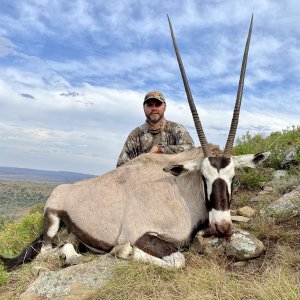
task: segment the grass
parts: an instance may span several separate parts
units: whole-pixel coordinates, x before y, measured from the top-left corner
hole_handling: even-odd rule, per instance
[[[114,280],[107,283],[104,287],[99,290],[97,295],[94,299],[118,300],[129,299],[218,299],[226,300],[241,299],[270,299],[274,300],[278,299],[299,299],[300,291],[299,287],[300,281],[299,274],[288,266],[277,262],[276,267],[267,266],[260,274],[253,265],[249,264],[241,270],[233,271],[228,269],[228,262],[217,259],[209,259],[203,256],[188,254],[187,259],[187,266],[184,270],[170,271],[149,265],[132,262],[127,266],[118,267],[114,270],[115,274]]]
[[[0,254],[6,257],[12,257],[16,255],[24,248],[29,244],[38,236],[42,229],[42,220],[43,218],[40,212],[35,211],[25,217],[19,221],[14,223],[8,223],[4,224],[0,231]],[[9,280],[9,276],[6,270],[0,265],[0,286],[6,285]]]
[[[284,194],[290,192],[300,185],[300,176],[296,172],[296,174],[285,176],[279,179],[273,181],[273,185],[276,190],[281,194]],[[295,169],[293,169],[293,172],[295,172]],[[298,172],[299,173],[299,169]]]

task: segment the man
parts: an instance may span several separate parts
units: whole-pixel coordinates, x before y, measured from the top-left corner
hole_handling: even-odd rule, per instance
[[[146,94],[143,104],[144,111],[146,118],[146,122],[132,131],[127,138],[118,160],[117,167],[144,153],[152,152],[153,153],[160,153],[173,154],[189,150],[195,148],[193,140],[186,129],[180,124],[166,120],[164,117],[164,113],[166,108],[166,104],[165,99],[162,93],[158,91],[153,91]]]

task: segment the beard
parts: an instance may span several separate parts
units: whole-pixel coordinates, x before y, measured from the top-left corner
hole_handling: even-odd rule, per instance
[[[148,121],[154,124],[158,123],[163,117],[164,116],[154,113],[156,114],[151,114],[146,116]]]

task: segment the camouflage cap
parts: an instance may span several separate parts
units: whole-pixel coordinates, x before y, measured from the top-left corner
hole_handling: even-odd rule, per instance
[[[144,103],[149,100],[151,99],[155,99],[163,103],[165,103],[165,99],[162,93],[158,91],[150,91],[152,92],[148,92],[145,96],[144,100],[143,104]]]

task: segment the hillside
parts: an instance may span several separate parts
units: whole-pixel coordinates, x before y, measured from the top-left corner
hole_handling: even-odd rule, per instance
[[[39,182],[40,183],[72,183],[77,181],[94,177],[94,175],[73,172],[61,171],[51,171],[31,169],[24,168],[6,167],[0,167],[0,180],[11,181]]]
[[[34,206],[38,204],[42,204],[45,202],[56,185],[63,183],[70,183],[94,177],[93,175],[80,173],[60,171],[50,171],[31,169],[7,167],[0,167],[0,216],[5,218],[16,219],[26,214]]]
[[[0,216],[5,217],[11,219],[16,219],[28,213],[30,209],[34,206],[38,204],[42,204],[45,202],[56,185],[57,184],[41,183],[28,182],[8,181],[0,181]]]

